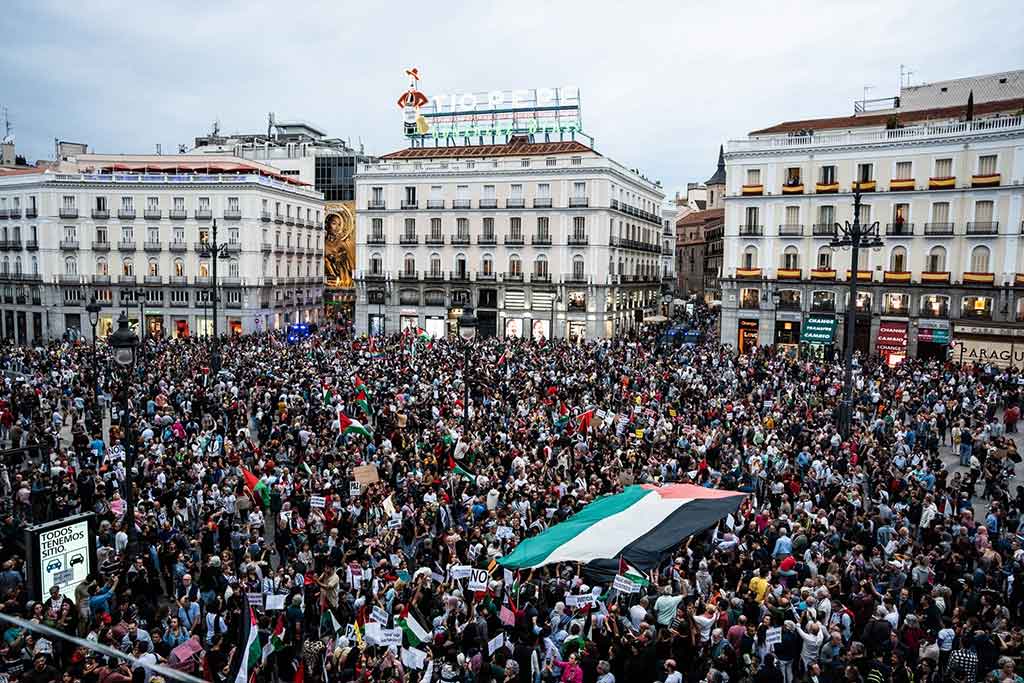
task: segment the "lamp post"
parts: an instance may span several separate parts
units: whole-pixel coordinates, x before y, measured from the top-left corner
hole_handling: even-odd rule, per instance
[[[853,349],[855,337],[856,312],[859,266],[859,251],[863,248],[879,248],[883,245],[878,233],[879,227],[878,221],[865,225],[860,223],[861,199],[861,192],[859,182],[855,187],[853,224],[848,221],[843,224],[835,223],[836,236],[830,243],[831,248],[848,248],[852,249],[851,262],[851,276],[849,280],[849,299],[846,310],[846,319],[844,327],[844,360],[843,397],[840,405],[839,420],[840,433],[844,439],[848,438],[851,429],[852,411],[852,379]]]
[[[555,313],[557,304],[562,303],[562,295],[560,290],[552,300],[550,320],[549,338],[553,340],[556,336],[555,331]]]
[[[92,331],[91,367],[92,401],[94,415],[96,411],[98,375],[96,361],[96,329],[98,324],[99,314],[101,307],[96,298],[94,292],[89,303],[85,306]]]
[[[121,414],[121,424],[125,442],[126,496],[125,516],[128,541],[128,556],[132,557],[137,548],[134,511],[135,495],[133,480],[133,470],[135,466],[135,446],[129,413],[130,405],[131,369],[135,364],[140,341],[138,336],[131,330],[126,312],[122,311],[118,321],[118,329],[108,338],[113,351],[113,357],[118,366],[125,370],[125,383],[123,387],[123,408]]]
[[[221,365],[221,357],[219,351],[218,318],[217,311],[218,291],[217,270],[218,259],[227,254],[228,243],[217,244],[217,222],[215,218],[212,223],[212,242],[203,240],[200,255],[204,258],[212,258],[212,299],[211,304],[213,323],[213,349],[211,355],[211,371],[215,373],[219,372]]]
[[[470,351],[471,343],[477,334],[478,321],[471,307],[467,306],[459,318],[459,333],[464,343],[464,364],[463,373],[464,395],[464,433],[468,439],[469,421],[469,409],[470,393],[468,377],[470,362]]]

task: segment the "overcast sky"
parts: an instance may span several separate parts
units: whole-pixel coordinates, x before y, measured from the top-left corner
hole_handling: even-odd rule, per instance
[[[165,154],[207,132],[218,118],[223,132],[266,130],[266,114],[309,120],[333,135],[362,141],[370,153],[385,153],[405,146],[396,98],[407,86],[404,69],[416,65],[426,93],[573,85],[581,89],[584,126],[600,151],[663,182],[669,195],[690,181],[704,181],[713,172],[719,143],[781,120],[849,114],[864,85],[872,85],[871,97],[896,95],[900,63],[914,70],[914,83],[1024,68],[1024,15],[1019,0],[812,2],[444,2],[261,2],[257,0],[206,2],[11,0],[3,4],[8,43],[0,55],[0,103],[8,108],[19,150],[31,160],[52,157],[53,138],[84,142],[97,152],[152,153],[160,142]]]

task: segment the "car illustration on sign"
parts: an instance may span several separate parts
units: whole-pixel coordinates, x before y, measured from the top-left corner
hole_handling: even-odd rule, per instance
[[[50,560],[46,566],[47,572],[51,573],[62,568],[63,564],[61,560],[57,558],[53,558],[55,559]]]
[[[78,564],[83,564],[85,560],[83,554],[77,553],[71,557],[69,563],[69,567],[73,567]]]

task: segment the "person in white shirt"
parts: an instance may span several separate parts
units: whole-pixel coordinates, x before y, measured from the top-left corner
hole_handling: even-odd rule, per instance
[[[798,625],[795,625],[796,630],[803,642],[801,653],[801,658],[806,670],[813,663],[817,661],[818,654],[824,637],[824,631],[818,622],[814,621],[808,622],[806,631]]]

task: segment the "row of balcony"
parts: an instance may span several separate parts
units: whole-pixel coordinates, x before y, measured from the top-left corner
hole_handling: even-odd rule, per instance
[[[892,192],[921,190],[956,189],[956,177],[930,177],[926,185],[918,187],[915,179],[891,179],[888,190]],[[972,174],[969,188],[991,187],[998,187],[1001,183],[1001,174]],[[780,195],[796,195],[809,194],[801,181],[782,184]],[[877,181],[873,180],[851,182],[849,191],[874,192],[879,191]],[[840,192],[839,182],[819,182],[814,184],[814,194],[834,194]],[[741,188],[741,196],[764,196],[764,184],[743,184]]]
[[[177,253],[188,252],[189,242],[173,240],[166,243],[162,242],[144,241],[141,248],[147,252],[159,253],[165,250]],[[110,251],[114,243],[119,251],[132,252],[138,250],[138,244],[134,241],[122,241],[115,243],[104,241],[93,241],[89,247],[95,252],[101,252]],[[268,251],[275,250],[282,253],[305,255],[313,255],[321,253],[312,248],[279,245],[275,247],[268,243],[262,243],[262,251]],[[59,249],[66,251],[75,251],[83,247],[78,240],[60,240]],[[242,247],[241,242],[229,242],[224,246],[227,253],[241,253]],[[192,246],[193,250],[201,255],[208,253],[209,245],[203,242],[193,242]],[[6,243],[0,242],[0,248],[16,249],[20,247],[20,242],[8,241]],[[37,249],[38,245],[36,241],[28,241],[25,246],[30,250]]]
[[[318,224],[314,221],[267,211],[261,211],[261,222],[273,222],[277,224],[283,224],[289,226],[315,228]]]
[[[947,271],[924,271],[919,274],[919,278],[915,280],[911,271],[887,271],[882,271],[882,283],[935,285],[950,284],[975,285],[993,285],[995,281],[995,274],[990,272],[963,272],[960,282],[953,282],[951,272]],[[837,281],[839,272],[834,269],[812,269],[806,273],[802,268],[778,268],[774,278],[779,281]],[[762,268],[736,268],[736,280],[766,280]],[[857,278],[859,282],[876,282],[874,275],[875,271],[867,270],[858,270]],[[848,269],[845,272],[845,281],[852,279],[852,271]],[[1024,285],[1024,280],[1017,279],[1016,285]]]
[[[612,199],[610,202],[610,208],[623,214],[661,226],[662,220],[659,215],[619,202],[618,200]]]
[[[0,240],[0,251],[7,251],[11,250],[18,251],[24,249],[30,251],[34,251],[38,250],[38,240],[27,240],[23,242],[22,240]]]
[[[58,281],[62,284],[80,284],[91,283],[97,285],[130,285],[141,284],[154,286],[163,285],[179,286],[192,285],[202,287],[213,287],[213,278],[208,276],[177,276],[145,275],[140,278],[135,275],[58,275]],[[254,281],[238,277],[218,276],[217,281],[219,287],[229,287],[287,285],[322,284],[322,277],[291,277],[261,278]],[[6,276],[17,277],[24,280],[41,281],[41,275]]]
[[[657,254],[661,254],[661,246],[657,243],[649,243],[627,238],[611,237],[609,240],[609,246],[637,250]]]
[[[120,220],[135,220],[138,216],[138,212],[133,209],[120,209],[115,212],[105,209],[93,208],[90,213],[92,220],[109,220],[113,214]],[[63,219],[79,219],[79,208],[59,208],[59,217]],[[159,209],[145,209],[142,213],[144,220],[161,220],[165,213]],[[189,212],[183,209],[169,209],[166,216],[172,220],[184,220],[188,218]],[[208,209],[196,209],[191,213],[196,220],[213,220],[213,211]],[[225,210],[221,216],[224,220],[231,221],[241,220],[243,213],[239,210]],[[3,217],[16,217],[8,215]]]
[[[459,271],[446,271],[434,270],[426,271],[400,270],[394,278],[400,281],[431,281],[444,282],[496,281],[500,278],[504,282],[521,282],[550,283],[554,281],[550,273],[526,273],[520,272],[490,273]],[[660,282],[658,274],[649,275],[610,275],[609,284],[629,283]],[[592,276],[583,273],[562,274],[561,282],[568,284],[593,284]],[[368,281],[385,281],[388,276],[382,271],[370,271],[363,274],[364,279]]]
[[[539,197],[531,200],[531,208],[542,209],[548,209],[553,208],[552,197]],[[504,201],[504,209],[521,209],[526,208],[526,198],[509,198]],[[428,210],[442,210],[449,207],[444,199],[429,199],[422,205]],[[455,199],[450,202],[450,208],[457,210],[468,210],[473,208],[473,201],[469,199]],[[589,197],[569,197],[568,202],[568,208],[589,208]],[[482,198],[477,201],[477,209],[499,209],[499,201],[495,198]],[[387,202],[380,200],[368,200],[367,205],[367,211],[387,211]],[[421,210],[421,202],[417,200],[401,200],[400,205],[400,210]]]
[[[447,243],[451,245],[468,245],[472,244],[472,238],[467,234],[449,236]],[[530,244],[537,246],[553,246],[551,235],[535,235],[530,237]],[[399,236],[399,245],[417,245],[421,243],[419,235],[405,233]],[[503,240],[504,245],[522,246],[526,243],[526,238],[522,235],[506,235]],[[422,243],[428,245],[444,245],[446,241],[444,235],[433,234],[425,236]],[[584,235],[573,235],[568,237],[566,242],[568,246],[584,246],[588,244],[588,237]],[[496,235],[479,235],[476,239],[476,245],[496,245],[498,241]],[[387,238],[382,234],[374,234],[367,238],[367,245],[387,245]]]
[[[0,282],[42,282],[42,276],[38,274],[33,274],[8,272],[9,273],[0,273]]]
[[[0,209],[0,219],[12,219],[16,220],[22,218],[23,212],[21,208]],[[30,219],[38,217],[38,210],[34,207],[30,207],[24,210],[24,218]]]
[[[902,222],[886,223],[885,235],[889,237],[913,237],[919,235],[938,237],[951,237],[955,235],[955,224],[951,222],[931,222],[922,224],[922,231],[916,231],[914,223]],[[1000,222],[996,221],[973,221],[965,223],[965,230],[962,234],[969,236],[983,236],[998,235]],[[777,236],[788,237],[800,237],[805,235],[805,226],[801,224],[779,224]],[[817,237],[834,238],[837,234],[835,224],[812,224],[811,235]],[[739,237],[761,237],[765,235],[764,225],[739,225]],[[1024,222],[1021,223],[1021,233],[1024,234]]]

